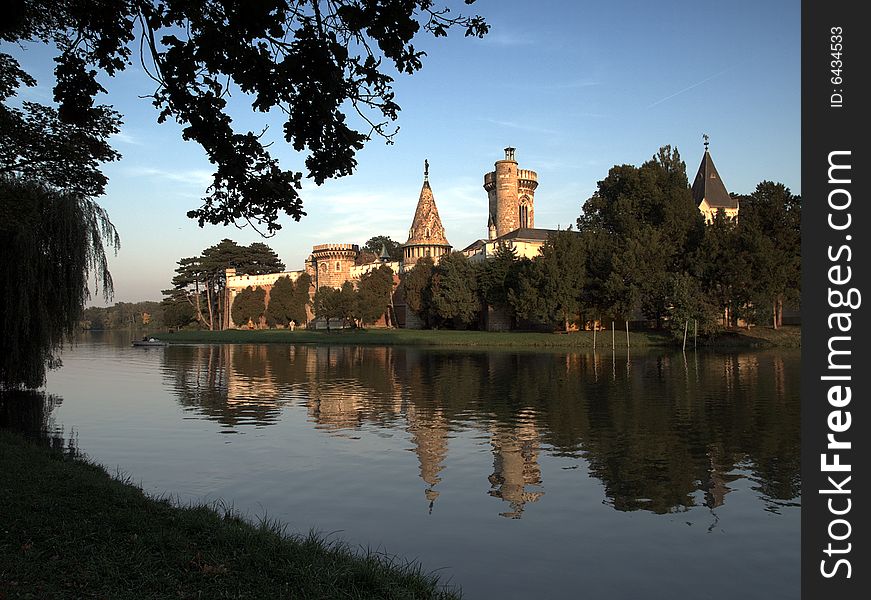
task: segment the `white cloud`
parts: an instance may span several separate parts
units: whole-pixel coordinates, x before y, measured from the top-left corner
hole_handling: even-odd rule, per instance
[[[192,169],[176,171],[172,171],[144,166],[132,166],[124,169],[125,175],[133,177],[156,178],[191,185],[204,189],[213,183],[213,173],[203,169]]]

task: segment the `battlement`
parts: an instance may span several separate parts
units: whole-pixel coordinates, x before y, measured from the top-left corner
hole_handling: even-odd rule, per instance
[[[227,289],[237,291],[249,287],[264,287],[274,285],[277,280],[282,277],[288,277],[295,282],[304,271],[292,271],[276,273],[256,275],[235,275],[235,269],[227,269],[226,285]]]
[[[319,244],[313,246],[313,253],[326,252],[359,252],[359,245],[355,244]]]
[[[534,171],[526,169],[518,169],[518,179],[521,180],[521,186],[523,183],[523,181],[527,181],[533,183],[537,185],[537,173]]]
[[[485,190],[489,191],[495,187],[496,181],[496,175],[495,170],[491,172],[485,173],[484,178],[484,186]]]

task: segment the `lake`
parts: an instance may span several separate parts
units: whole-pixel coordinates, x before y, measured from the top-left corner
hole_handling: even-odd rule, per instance
[[[301,534],[313,529],[351,544],[421,561],[425,569],[461,586],[467,598],[798,598],[800,585],[800,351],[784,350],[736,353],[649,351],[565,352],[295,345],[182,345],[163,348],[132,348],[130,333],[92,333],[63,354],[64,367],[49,374],[46,391],[54,396],[50,417],[55,433],[112,472],[121,471],[153,495],[168,495],[180,502],[219,502],[253,519],[277,519]]]

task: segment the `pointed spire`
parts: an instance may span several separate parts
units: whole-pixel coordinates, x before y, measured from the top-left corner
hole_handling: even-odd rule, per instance
[[[410,230],[408,240],[405,245],[417,245],[450,246],[445,236],[445,231],[439,216],[433,193],[428,180],[428,161],[425,161],[425,177]]]
[[[381,252],[379,256],[379,259],[383,262],[389,262],[391,258],[389,253],[384,242],[382,242],[382,247]]]
[[[721,208],[738,209],[738,201],[730,196],[715,166],[707,147],[709,138],[705,134],[705,152],[692,186],[692,193],[693,199],[697,206],[701,205],[702,201],[707,201],[708,206],[715,210]]]

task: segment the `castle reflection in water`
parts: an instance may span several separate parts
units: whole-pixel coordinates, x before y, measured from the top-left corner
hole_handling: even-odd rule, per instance
[[[436,350],[396,347],[245,345],[167,347],[161,367],[181,405],[223,425],[228,434],[249,426],[262,427],[278,422],[288,407],[305,407],[313,426],[328,435],[360,436],[375,430],[404,431],[417,457],[424,501],[432,511],[440,495],[452,439],[461,431],[473,431],[489,440],[493,470],[480,476],[490,495],[503,501],[498,514],[518,519],[547,492],[539,462],[542,453],[580,459],[588,474],[602,482],[606,502],[619,511],[679,512],[701,504],[713,509],[726,503],[732,481],[747,477],[770,511],[796,503],[800,493],[798,360],[785,360],[781,353],[715,354],[658,354],[531,352]]]

